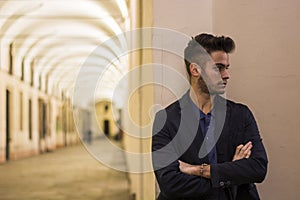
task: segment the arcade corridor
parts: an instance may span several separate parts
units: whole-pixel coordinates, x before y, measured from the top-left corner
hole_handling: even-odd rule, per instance
[[[29,199],[32,200],[63,200],[67,199],[110,200],[129,200],[129,186],[128,177],[126,173],[116,171],[102,164],[89,154],[87,150],[80,144],[32,157],[9,162],[5,164],[0,164],[0,199],[11,200]],[[120,155],[116,152],[111,147],[105,140],[100,139],[92,143],[99,151],[104,152],[107,157],[107,163],[118,162],[118,165],[125,165],[124,155]],[[110,158],[119,158],[117,160]]]
[[[169,105],[180,98],[190,87],[184,62],[184,49],[190,39],[200,33],[230,36],[236,43],[236,50],[230,56],[230,79],[227,86],[226,98],[247,105],[253,112],[266,148],[269,160],[268,172],[265,180],[257,185],[261,198],[267,200],[298,200],[300,154],[297,150],[299,145],[300,97],[300,69],[299,65],[300,39],[300,1],[296,0],[158,0],[0,0],[0,200],[39,199],[66,200],[70,199],[97,200],[155,200],[160,191],[153,171],[151,142],[153,121],[157,111]],[[82,146],[82,142],[93,151],[93,156]],[[114,148],[109,141],[122,148]],[[104,159],[101,163],[94,157]]]

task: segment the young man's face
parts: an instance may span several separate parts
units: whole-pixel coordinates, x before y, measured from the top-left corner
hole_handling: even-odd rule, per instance
[[[211,53],[211,55],[212,61],[207,61],[206,66],[202,71],[201,77],[200,77],[198,81],[200,85],[204,83],[200,83],[204,81],[207,87],[208,91],[202,91],[205,92],[209,92],[211,95],[216,94],[224,94],[226,90],[226,88],[227,82],[230,76],[229,75],[228,69],[229,65],[229,57],[227,53],[223,51],[216,51]],[[202,76],[202,81],[201,79]]]

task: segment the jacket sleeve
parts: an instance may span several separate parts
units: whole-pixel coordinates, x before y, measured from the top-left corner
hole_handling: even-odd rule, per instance
[[[163,112],[158,112],[155,118],[153,127],[152,146],[152,161],[155,172],[156,178],[160,187],[161,192],[164,197],[175,199],[185,197],[185,198],[200,197],[204,195],[212,188],[210,180],[196,176],[188,175],[180,172],[178,160],[179,158],[178,154],[172,143],[172,138],[169,130],[169,126],[168,122],[164,116],[163,118]]]
[[[267,166],[268,162],[266,152],[261,139],[256,122],[253,115],[250,110],[246,106],[242,106],[241,114],[243,113],[243,133],[244,142],[251,141],[253,146],[251,150],[251,156],[247,159],[243,159],[232,162],[227,162],[211,165],[211,179],[213,187],[220,187],[225,186],[238,185],[250,183],[259,183],[263,181],[266,175],[267,171]]]

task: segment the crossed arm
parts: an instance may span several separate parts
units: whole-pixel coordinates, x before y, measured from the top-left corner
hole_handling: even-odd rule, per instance
[[[179,160],[179,168],[181,172],[186,174],[191,175],[199,176],[210,179],[211,174],[210,173],[210,165],[192,165]],[[251,141],[244,145],[242,145],[242,144],[236,147],[235,155],[234,156],[232,160],[232,161],[236,161],[245,158],[249,158],[251,154],[252,144],[252,142]]]
[[[177,151],[174,147],[178,147],[180,152],[180,143],[174,145],[167,145],[174,141],[172,133],[175,131],[177,135],[187,137],[186,135],[176,131],[175,123],[171,121],[167,121],[163,126],[159,126],[162,120],[160,115],[162,113],[158,113],[154,123],[152,146],[153,154],[153,165],[155,170],[155,174],[161,190],[162,194],[170,198],[187,197],[198,197],[204,195],[212,189],[215,188],[219,188],[224,186],[228,187],[232,186],[258,182],[262,182],[264,180],[267,170],[267,156],[252,113],[246,107],[242,107],[239,113],[243,113],[242,123],[244,124],[243,134],[237,135],[235,136],[240,137],[238,141],[252,141],[250,142],[236,147],[236,150],[231,160],[226,162],[203,166],[201,171],[201,165],[193,165],[181,161],[177,161],[178,156]],[[177,138],[175,142],[181,140]]]

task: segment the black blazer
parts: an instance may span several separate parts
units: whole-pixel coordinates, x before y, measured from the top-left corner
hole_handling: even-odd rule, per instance
[[[214,195],[223,200],[230,199],[242,200],[255,199],[259,198],[254,182],[263,182],[267,172],[267,156],[254,118],[247,106],[230,101],[218,96],[215,99],[214,107],[216,120],[215,137],[218,138],[216,145],[218,164],[211,164],[211,179],[207,179],[196,176],[187,175],[180,172],[178,160],[197,165],[204,163],[209,163],[206,155],[199,154],[201,146],[204,140],[199,123],[192,106],[188,91],[182,98],[156,114],[153,127],[152,146],[152,160],[156,178],[161,190],[158,200],[168,199],[215,199]],[[253,145],[250,158],[232,162],[236,147],[241,144],[246,143],[251,140]]]

